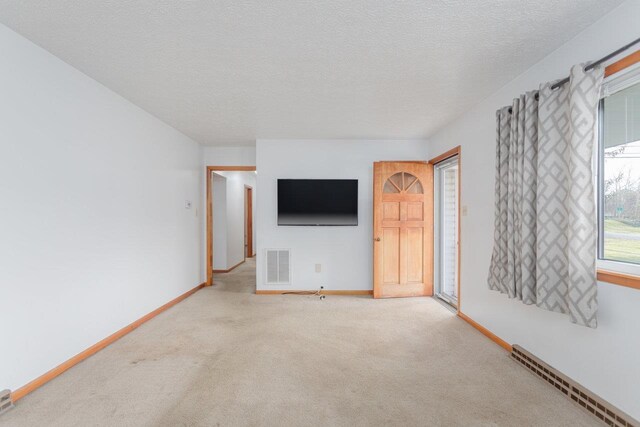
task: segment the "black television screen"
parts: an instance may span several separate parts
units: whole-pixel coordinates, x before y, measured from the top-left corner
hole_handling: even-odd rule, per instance
[[[283,226],[358,226],[358,180],[352,179],[347,180],[337,179],[278,179],[278,225]]]

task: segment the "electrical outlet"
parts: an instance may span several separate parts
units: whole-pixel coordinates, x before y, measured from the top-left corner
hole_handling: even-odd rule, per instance
[[[191,209],[191,205],[192,207],[191,201],[187,200],[185,202],[185,209]]]
[[[316,273],[320,273],[322,270],[322,265],[320,264],[315,264],[315,271]]]

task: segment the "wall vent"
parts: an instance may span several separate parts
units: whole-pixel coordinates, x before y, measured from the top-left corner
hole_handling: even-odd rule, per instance
[[[1,391],[0,392],[0,415],[7,411],[13,407],[13,403],[11,399],[11,394],[10,390],[3,390]]]
[[[559,371],[547,364],[518,345],[514,345],[510,357],[553,386],[572,401],[599,419],[606,424],[611,426],[630,427],[640,427],[640,424],[630,416],[579,384]]]
[[[266,269],[266,285],[287,285],[291,283],[290,264],[290,249],[265,249]]]

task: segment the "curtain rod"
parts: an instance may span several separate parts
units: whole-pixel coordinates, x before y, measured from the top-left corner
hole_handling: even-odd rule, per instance
[[[586,66],[583,70],[588,71],[605,62],[621,53],[625,51],[636,44],[640,43],[640,38],[636,39],[613,52]],[[571,77],[567,77],[551,86],[551,89],[554,90],[560,87],[569,82],[570,78]]]
[[[627,44],[613,52],[603,57],[596,61],[585,66],[585,71],[588,71],[605,62],[623,52],[635,45],[640,43],[640,38],[638,38]],[[570,77],[566,77],[552,85],[550,89],[554,90],[562,86],[570,81]],[[539,94],[537,92],[534,99],[539,100]],[[512,111],[512,107],[509,107],[509,113],[513,112]]]

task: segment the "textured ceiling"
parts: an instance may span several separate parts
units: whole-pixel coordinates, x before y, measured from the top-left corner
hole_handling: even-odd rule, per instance
[[[621,2],[617,0],[494,0],[476,1],[414,0],[400,1],[378,0],[232,0],[226,1],[126,0],[0,0],[0,21],[139,106],[205,145],[253,145],[256,138],[424,138],[545,56]]]

